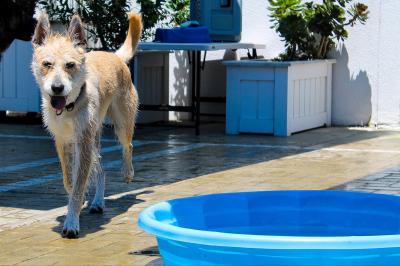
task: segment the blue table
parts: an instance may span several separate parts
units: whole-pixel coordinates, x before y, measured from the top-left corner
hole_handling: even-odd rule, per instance
[[[204,61],[207,50],[208,51],[227,50],[252,49],[251,59],[257,57],[257,49],[265,49],[265,45],[261,44],[245,43],[189,43],[167,43],[145,42],[141,42],[138,46],[138,50],[147,51],[170,51],[181,50],[188,51],[190,57],[189,62],[191,65],[191,91],[192,95],[191,100],[191,104],[188,106],[157,105],[140,105],[140,110],[161,111],[166,111],[189,112],[192,114],[192,119],[196,122],[194,124],[196,135],[199,135],[200,117],[200,102],[205,100],[200,98],[201,82],[201,72],[204,67],[201,63],[201,52],[204,52]],[[207,101],[214,101],[210,97]]]

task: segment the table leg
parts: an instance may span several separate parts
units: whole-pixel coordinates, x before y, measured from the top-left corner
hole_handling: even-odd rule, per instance
[[[258,55],[257,56],[257,51],[254,47],[252,50],[252,53],[253,59],[257,59]]]
[[[196,95],[195,85],[196,87],[196,66],[195,51],[190,51],[189,54],[191,58],[190,62],[191,64],[191,97],[192,97],[191,101],[191,105],[193,109],[192,113],[191,114],[192,121],[195,121],[195,113]]]
[[[196,111],[195,109],[196,115],[196,135],[199,135],[200,133],[199,127],[200,125],[200,96],[201,76],[201,51],[196,51],[196,61],[195,59],[196,73],[195,77],[196,83],[196,87],[195,85],[196,91],[196,107],[195,105]]]

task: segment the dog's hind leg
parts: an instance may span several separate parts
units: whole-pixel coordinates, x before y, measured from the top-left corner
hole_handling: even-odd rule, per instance
[[[63,174],[63,179],[64,187],[68,194],[70,194],[72,190],[71,168],[72,146],[71,144],[65,144],[60,140],[56,138],[55,142],[56,144],[56,148],[59,158]]]
[[[128,92],[128,95],[124,96],[120,101],[118,99],[112,103],[110,107],[109,114],[113,121],[116,135],[118,136],[119,141],[122,145],[123,149],[123,162],[122,171],[125,182],[129,183],[133,181],[134,174],[134,170],[132,162],[132,157],[133,149],[132,140],[134,132],[134,128],[136,116],[138,101],[135,88],[134,89],[133,84],[131,88]]]
[[[62,232],[62,237],[75,238],[79,235],[79,215],[81,211],[83,201],[86,190],[88,178],[90,173],[93,161],[93,152],[95,144],[94,141],[95,137],[95,133],[93,129],[89,127],[83,131],[81,136],[75,145],[75,155],[73,177],[73,187],[69,199],[67,214]]]
[[[125,182],[128,183],[132,182],[134,177],[134,170],[132,162],[133,144],[132,146],[133,128],[133,123],[132,121],[132,125],[126,125],[130,123],[128,120],[123,127],[115,127],[115,130],[123,149],[123,161],[122,172],[124,179]],[[126,119],[129,120],[133,120],[132,118],[130,119]]]
[[[93,165],[91,176],[91,178],[95,184],[96,192],[90,207],[90,213],[102,213],[104,209],[105,204],[104,203],[105,178],[105,176],[101,166],[101,162],[100,147],[101,129],[99,129],[96,134],[96,148],[93,155],[94,160]]]

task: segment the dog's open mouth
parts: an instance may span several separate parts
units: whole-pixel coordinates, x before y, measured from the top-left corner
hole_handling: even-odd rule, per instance
[[[64,108],[66,105],[66,97],[64,96],[51,96],[51,103],[52,107],[56,110],[56,114],[59,115],[63,112]]]

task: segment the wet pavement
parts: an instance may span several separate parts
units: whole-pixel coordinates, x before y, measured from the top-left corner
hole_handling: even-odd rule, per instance
[[[67,197],[63,187],[60,167],[56,155],[53,141],[40,124],[25,124],[18,120],[18,123],[0,123],[0,265],[160,265],[162,260],[155,256],[156,242],[153,237],[141,231],[136,224],[138,215],[143,208],[160,201],[178,197],[221,192],[240,191],[300,189],[332,189],[362,191],[392,194],[400,194],[400,131],[362,128],[322,128],[301,133],[285,138],[262,135],[250,135],[228,136],[224,134],[224,125],[220,123],[202,124],[200,136],[194,136],[194,129],[182,128],[139,127],[136,131],[134,154],[135,180],[132,184],[125,184],[120,173],[121,161],[121,149],[114,137],[112,130],[105,127],[102,144],[102,164],[106,174],[106,208],[104,214],[89,214],[87,207],[83,210],[80,220],[81,230],[79,239],[70,240],[61,238],[60,232],[66,211]],[[89,189],[87,198],[94,194]]]

